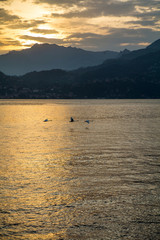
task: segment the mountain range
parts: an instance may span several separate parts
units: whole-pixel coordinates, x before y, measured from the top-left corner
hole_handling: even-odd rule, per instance
[[[0,75],[0,98],[160,98],[160,39],[145,48],[131,52],[126,50],[120,53],[118,57],[106,60],[101,64],[95,66],[80,68],[76,70],[68,71],[60,69],[55,69],[44,71],[35,71],[25,74],[22,76],[8,76],[1,72]]]
[[[12,51],[6,54],[0,56],[0,70],[8,75],[23,75],[29,72],[34,71],[50,70],[55,69],[71,70],[76,69],[82,67],[93,66],[98,65],[102,63],[107,59],[115,58],[119,56],[119,52],[110,51],[96,52],[83,50],[78,48],[68,47],[59,46],[55,44],[34,44],[31,48],[18,51]]]

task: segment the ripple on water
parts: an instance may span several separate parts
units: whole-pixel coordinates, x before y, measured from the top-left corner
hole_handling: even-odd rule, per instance
[[[80,100],[46,101],[15,100],[11,102],[7,100],[0,104],[1,117],[0,122],[0,146],[1,152],[0,161],[1,165],[0,172],[1,195],[0,202],[0,239],[5,240],[36,240],[40,239],[49,240],[105,239],[142,240],[151,239],[158,240],[160,236],[160,203],[159,178],[160,166],[159,162],[160,150],[160,135],[159,125],[160,115],[159,100],[111,100],[88,100],[84,102]],[[69,122],[71,115],[78,121],[73,124]],[[85,119],[92,120],[86,129]],[[47,118],[53,120],[46,123],[42,121]]]

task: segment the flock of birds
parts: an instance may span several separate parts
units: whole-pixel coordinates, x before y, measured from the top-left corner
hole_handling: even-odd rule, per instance
[[[42,122],[46,122],[51,121],[53,120],[46,119]],[[71,122],[75,122],[75,121],[71,116],[70,121]],[[88,120],[84,121],[89,124],[91,122]]]

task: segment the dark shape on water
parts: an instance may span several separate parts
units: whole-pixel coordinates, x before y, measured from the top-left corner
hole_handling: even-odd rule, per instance
[[[70,122],[74,122],[74,120],[71,116]]]
[[[52,121],[52,120],[45,119],[43,122],[45,122]]]
[[[91,122],[88,120],[84,121],[89,124]]]

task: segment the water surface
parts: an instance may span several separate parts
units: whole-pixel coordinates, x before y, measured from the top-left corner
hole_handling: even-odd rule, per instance
[[[160,116],[160,100],[0,100],[0,182],[1,186],[0,203],[0,240],[35,240],[42,239],[49,240],[60,239],[71,240],[84,239],[137,240],[160,239]],[[76,121],[72,123],[69,122],[71,115]],[[86,119],[90,119],[90,124],[86,123]],[[43,122],[47,118],[52,121]]]

